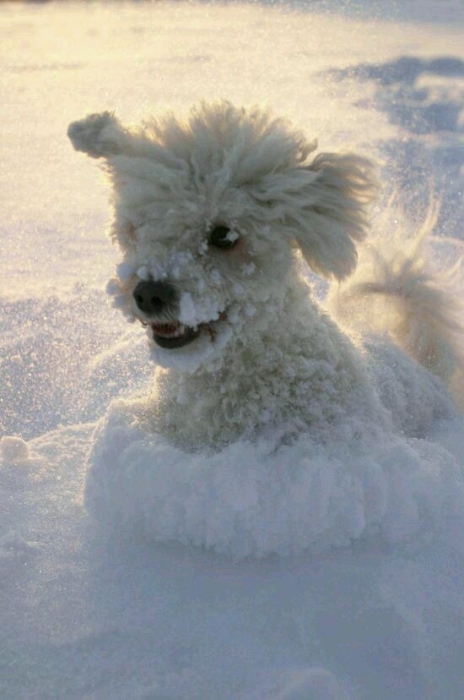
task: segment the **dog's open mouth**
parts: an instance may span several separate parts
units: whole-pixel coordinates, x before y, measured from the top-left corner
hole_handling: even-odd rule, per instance
[[[167,324],[158,324],[152,323],[151,326],[154,342],[161,347],[166,348],[178,348],[188,344],[197,338],[200,333],[200,327],[194,328],[185,325],[178,322]]]
[[[207,333],[211,342],[215,342],[217,331],[215,326],[215,322],[204,322],[194,327],[188,326],[178,321],[173,321],[169,323],[147,323],[142,321],[143,326],[149,325],[152,331],[152,336],[155,343],[160,347],[169,349],[180,348],[192,342],[203,332]],[[220,312],[218,321],[225,321],[227,318],[227,312]]]

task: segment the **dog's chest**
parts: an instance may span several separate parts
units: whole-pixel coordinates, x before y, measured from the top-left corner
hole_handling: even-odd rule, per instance
[[[260,338],[245,346],[237,345],[225,356],[221,366],[214,371],[206,371],[189,375],[172,371],[159,373],[157,391],[157,419],[160,431],[174,442],[186,447],[205,444],[213,446],[227,444],[241,437],[252,437],[271,429],[283,429],[292,435],[340,420],[352,389],[359,384],[356,367],[342,360],[335,364],[319,353],[312,353],[307,343],[289,342],[288,347],[271,343],[268,338]]]

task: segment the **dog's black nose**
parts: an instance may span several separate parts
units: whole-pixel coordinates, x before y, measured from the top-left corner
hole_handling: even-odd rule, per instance
[[[133,296],[139,309],[147,315],[153,315],[161,313],[167,306],[175,301],[176,297],[176,292],[174,287],[170,284],[166,282],[142,281],[138,283],[133,292]]]

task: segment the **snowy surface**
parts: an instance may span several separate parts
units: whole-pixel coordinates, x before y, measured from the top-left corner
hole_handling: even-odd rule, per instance
[[[170,542],[146,543],[123,520],[98,529],[84,507],[85,464],[95,425],[113,399],[144,391],[153,370],[143,334],[107,305],[104,287],[118,259],[104,235],[108,214],[106,188],[91,164],[72,151],[65,135],[67,124],[91,111],[111,109],[130,122],[165,106],[183,110],[201,97],[226,97],[237,103],[267,102],[318,139],[322,149],[353,148],[381,162],[385,202],[394,191],[407,214],[418,219],[432,191],[442,202],[434,246],[437,265],[455,261],[463,247],[464,87],[463,9],[459,0],[437,3],[414,0],[397,3],[383,2],[263,4],[129,3],[0,4],[2,116],[0,327],[0,624],[0,695],[2,699],[151,700],[461,700],[464,686],[464,512],[460,498],[464,452],[462,430],[451,426],[423,444],[425,472],[400,444],[395,456],[375,448],[363,462],[329,463],[319,454],[309,482],[303,456],[238,451],[236,480],[211,483],[215,460],[178,460],[158,476],[170,503],[183,508],[185,492],[196,496],[189,545],[170,528],[176,514],[154,513]],[[266,469],[273,469],[260,523],[262,540],[246,541],[240,529],[252,512],[256,488],[266,484]],[[366,533],[366,514],[355,507],[369,486],[374,526]],[[204,541],[205,526],[223,553],[190,544]],[[231,512],[214,510],[214,490],[227,497]],[[322,542],[320,524],[337,525]],[[267,552],[279,554],[238,559],[241,554]],[[323,503],[328,492],[339,494],[339,500]],[[109,417],[117,423],[118,402]],[[230,517],[240,511],[237,530]]]

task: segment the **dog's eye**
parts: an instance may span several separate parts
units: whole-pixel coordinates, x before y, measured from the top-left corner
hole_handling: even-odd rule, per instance
[[[239,238],[238,233],[232,230],[225,226],[220,225],[215,227],[214,227],[210,234],[209,239],[209,244],[222,249],[229,249],[233,248],[236,244]]]

